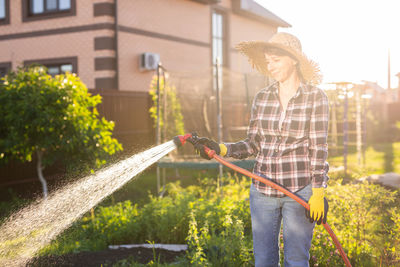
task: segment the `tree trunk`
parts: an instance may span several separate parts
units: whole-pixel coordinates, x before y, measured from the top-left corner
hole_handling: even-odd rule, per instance
[[[42,170],[44,169],[42,166],[42,152],[38,151],[37,152],[37,158],[38,156],[37,163],[37,171],[39,179],[42,185],[43,194],[43,198],[46,199],[48,195],[48,192],[47,183],[43,175],[43,174]]]

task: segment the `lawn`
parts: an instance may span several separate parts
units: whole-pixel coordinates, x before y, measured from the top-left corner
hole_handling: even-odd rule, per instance
[[[358,157],[357,153],[353,152],[348,155],[347,160],[348,172],[350,176],[354,178],[358,178],[366,176],[373,174],[381,174],[389,172],[395,172],[400,174],[400,141],[395,143],[388,143],[375,145],[367,147],[365,154],[365,162],[362,157],[359,164]],[[330,157],[328,159],[330,166],[335,167],[343,166],[344,163],[343,156],[336,156]]]

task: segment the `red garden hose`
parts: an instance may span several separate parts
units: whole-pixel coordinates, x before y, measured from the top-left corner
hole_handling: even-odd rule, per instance
[[[208,147],[204,146],[204,150],[210,158],[213,158],[220,163],[234,170],[235,171],[257,180],[283,193],[296,201],[308,210],[309,210],[309,206],[307,202],[306,202],[295,194],[273,182],[268,180],[253,173],[249,171],[239,167],[225,160],[221,156],[217,155],[215,151],[208,148]],[[339,241],[334,233],[328,224],[322,222],[324,227],[331,237],[343,260],[346,266],[347,267],[351,267],[350,261],[348,260],[347,256],[342,247]],[[186,134],[183,136],[178,136],[174,138],[174,143],[178,146],[182,145],[187,141],[185,140],[191,141],[192,137],[192,134]]]

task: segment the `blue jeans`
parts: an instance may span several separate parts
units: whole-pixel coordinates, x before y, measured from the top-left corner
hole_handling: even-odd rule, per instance
[[[282,218],[283,220],[284,263],[285,267],[302,267],[309,266],[309,251],[311,244],[315,223],[310,223],[305,216],[305,208],[289,197],[276,198],[272,197],[268,197],[258,191],[252,184],[250,191],[250,205],[252,225],[253,241],[253,248],[255,259],[255,267],[273,267],[280,266],[279,243],[279,237]],[[313,192],[310,184],[296,193],[306,201],[308,201]]]

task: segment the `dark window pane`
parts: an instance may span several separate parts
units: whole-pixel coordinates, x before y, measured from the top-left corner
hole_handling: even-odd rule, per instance
[[[31,12],[34,14],[39,14],[44,12],[44,0],[32,0],[30,1],[31,5],[30,4],[31,8]]]
[[[52,75],[53,76],[68,72],[71,73],[73,73],[73,65],[70,63],[59,63],[61,64],[56,64],[46,65],[46,66],[48,70],[48,74]]]
[[[62,10],[66,10],[71,8],[71,0],[59,0],[59,9]]]
[[[57,10],[57,0],[47,0],[46,3],[46,10],[48,11],[52,11]]]
[[[7,68],[3,67],[0,67],[0,78],[5,76],[7,73]]]
[[[64,73],[68,72],[72,73],[73,72],[73,68],[72,64],[64,64],[62,65],[61,66],[61,72]]]
[[[48,74],[50,74],[52,76],[60,74],[60,68],[57,66],[52,66],[48,67]]]
[[[6,13],[5,0],[0,0],[0,19],[4,19],[6,15]]]

